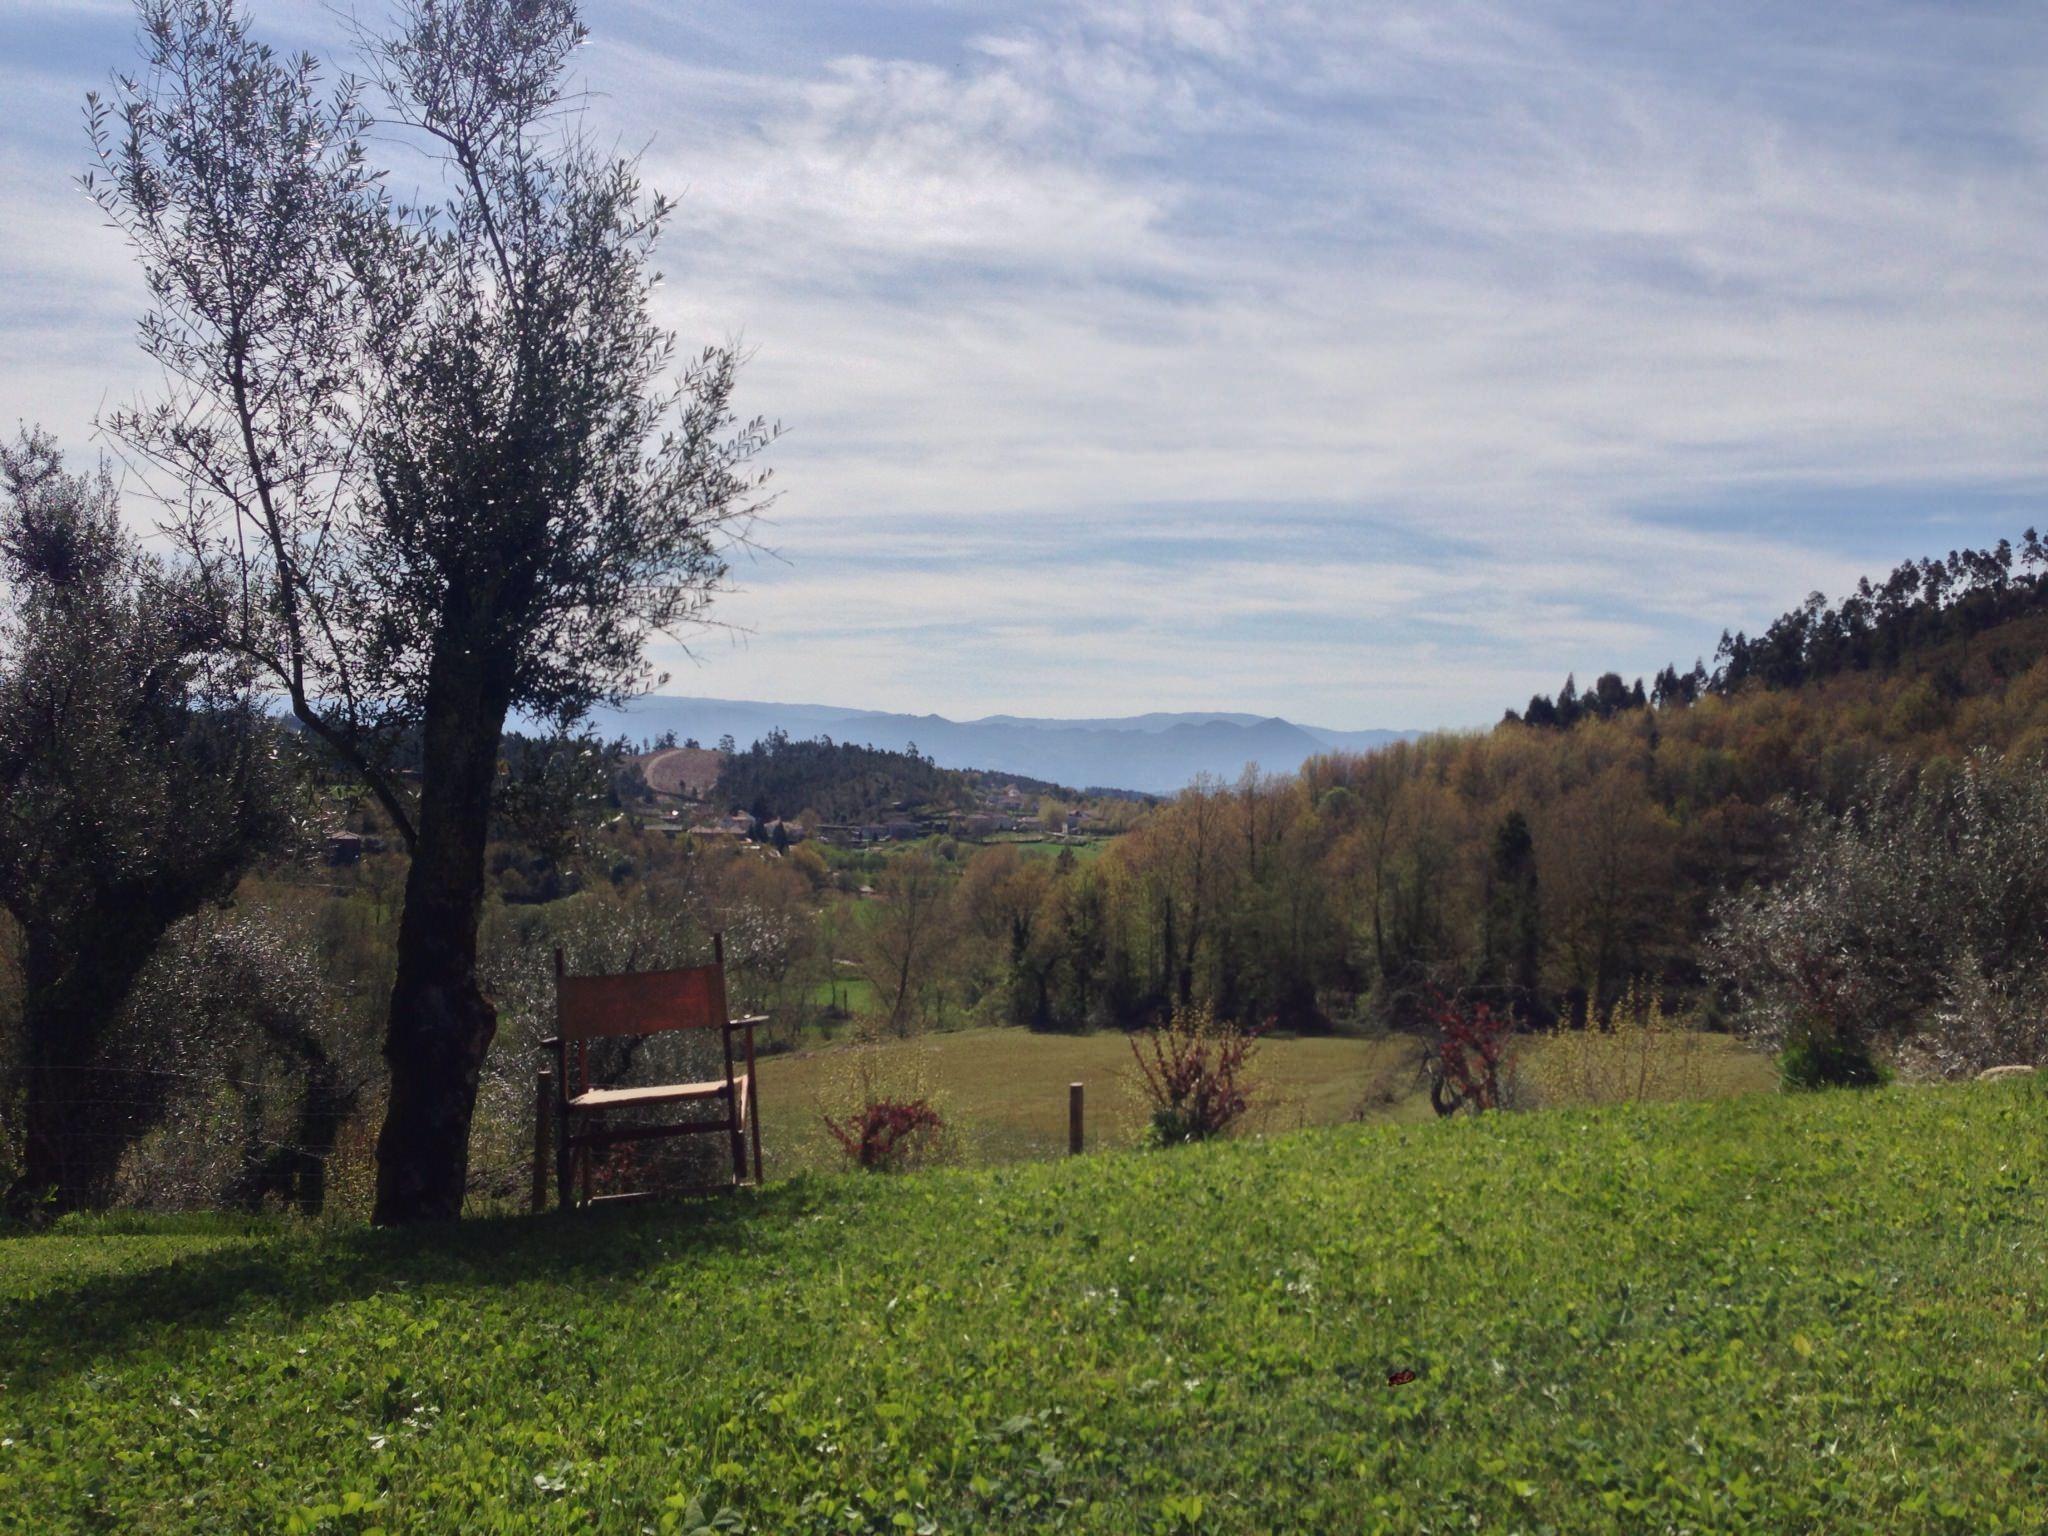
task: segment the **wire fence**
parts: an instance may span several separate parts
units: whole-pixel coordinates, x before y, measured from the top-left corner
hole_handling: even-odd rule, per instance
[[[250,1076],[169,1066],[44,1064],[32,1069],[42,1080],[41,1132],[52,1140],[44,1165],[83,1171],[93,1184],[90,1203],[109,1207],[172,1210],[292,1208],[307,1214],[367,1216],[375,1182],[375,1142],[385,1103],[381,1073],[329,1084],[309,1117],[309,1084],[287,1072]],[[470,1139],[466,1183],[468,1201],[479,1208],[525,1206],[536,1180],[537,1071],[547,1063],[536,1055],[526,1065],[500,1060],[480,1081]],[[643,1180],[661,1187],[698,1187],[720,1155],[708,1136],[654,1148],[623,1149],[594,1175],[601,1191]],[[13,1106],[0,1105],[0,1189],[24,1169],[32,1127],[20,1096]],[[639,1058],[593,1062],[595,1079],[612,1085],[659,1079],[677,1063]],[[608,1127],[623,1128],[651,1122],[628,1113],[608,1117]],[[552,1155],[541,1170],[552,1188]]]
[[[292,1207],[309,1214],[366,1215],[374,1180],[375,1137],[383,1112],[384,1083],[380,1074],[313,1087],[285,1072],[253,1076],[171,1067],[43,1064],[20,1073],[25,1085],[33,1070],[39,1102],[32,1112],[25,1093],[0,1108],[0,1188],[27,1172],[32,1134],[46,1138],[44,1167],[81,1173],[92,1185],[89,1203],[113,1207],[174,1210]],[[517,1101],[488,1081],[479,1093],[466,1176],[469,1197],[487,1204],[524,1199],[531,1182],[534,1101],[529,1073]]]
[[[171,934],[89,1060],[31,1064],[17,1006],[0,1006],[0,1193],[17,1184],[30,1155],[29,1099],[58,1111],[38,1110],[37,1166],[52,1163],[47,1125],[58,1127],[64,1154],[91,1171],[93,1205],[188,1209],[300,1200],[366,1213],[376,1178],[375,1146],[388,1092],[382,1056],[389,955],[352,932],[310,932],[301,914],[253,909],[199,915]],[[523,1203],[531,1190],[536,1126],[535,1073],[550,1060],[537,1047],[554,1030],[556,949],[576,974],[617,974],[703,963],[715,928],[675,905],[612,895],[564,909],[505,910],[493,919],[479,955],[478,981],[498,1013],[497,1036],[481,1067],[468,1150],[467,1189],[474,1204]],[[632,1051],[593,1050],[591,1083],[603,1086],[699,1081],[713,1075],[680,1044],[663,1043]],[[737,1006],[758,1004],[758,956],[774,952],[782,930],[741,903],[720,912]],[[799,978],[773,988],[789,1045],[811,991]]]

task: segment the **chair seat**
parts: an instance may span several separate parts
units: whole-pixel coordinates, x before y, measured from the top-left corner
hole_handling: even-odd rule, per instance
[[[630,1087],[589,1089],[570,1098],[567,1106],[572,1110],[601,1110],[705,1100],[726,1097],[728,1087],[726,1079],[701,1082]],[[743,1106],[748,1097],[748,1078],[746,1074],[737,1074],[733,1085]]]

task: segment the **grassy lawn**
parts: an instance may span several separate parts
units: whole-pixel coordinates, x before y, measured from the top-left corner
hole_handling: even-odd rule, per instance
[[[1071,852],[1077,861],[1085,864],[1100,858],[1114,842],[1114,836],[1085,837],[1076,842],[1065,842],[1029,834],[1000,834],[993,834],[985,840],[990,845],[1007,844],[1016,848],[1022,855],[1056,858],[1063,852]]]
[[[849,972],[835,979],[812,984],[804,1000],[810,1005],[821,1009],[837,1004],[854,1014],[873,1014],[879,1011],[879,998],[872,984],[864,977]]]
[[[833,867],[863,868],[862,859],[894,859],[913,853],[935,856],[941,842],[953,842],[967,858],[981,847],[1009,846],[1023,856],[1057,858],[1061,852],[1071,852],[1082,864],[1100,858],[1116,840],[1115,835],[1085,836],[1074,842],[1064,842],[1041,833],[993,833],[983,837],[954,837],[950,834],[935,834],[922,838],[865,845],[855,851],[828,847],[825,856]]]
[[[1145,1114],[1133,1091],[1134,1063],[1128,1036],[1113,1032],[1084,1035],[1037,1034],[1018,1028],[983,1028],[931,1034],[879,1047],[936,1092],[942,1111],[956,1130],[959,1156],[971,1163],[987,1163],[1063,1154],[1067,1145],[1068,1084],[1080,1080],[1085,1086],[1089,1147],[1124,1148],[1139,1140]],[[1265,1133],[1345,1122],[1358,1114],[1372,1090],[1383,1087],[1396,1097],[1365,1107],[1372,1120],[1418,1121],[1432,1116],[1420,1084],[1403,1068],[1410,1046],[1389,1040],[1317,1037],[1271,1039],[1262,1044],[1254,1073],[1261,1087],[1251,1129]],[[761,1061],[764,1159],[773,1174],[835,1167],[841,1157],[821,1127],[818,1114],[843,1066],[842,1044]],[[1698,1092],[1715,1095],[1762,1090],[1775,1083],[1770,1063],[1726,1036],[1700,1036]],[[1548,1044],[1538,1037],[1526,1045],[1531,1073]]]
[[[10,1531],[806,1532],[1741,1531],[2019,1532],[2048,1528],[2048,1099],[2028,1085],[1548,1112],[1319,1131],[1197,1148],[891,1178],[806,1179],[703,1207],[624,1207],[586,1217],[489,1220],[425,1236],[204,1224],[0,1240],[0,1527]]]

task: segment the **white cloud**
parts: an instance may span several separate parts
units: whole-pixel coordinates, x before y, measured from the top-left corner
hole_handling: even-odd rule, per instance
[[[1236,706],[1339,724],[1483,719],[1565,671],[1687,660],[1719,631],[1958,532],[1932,525],[1953,499],[2048,482],[2048,282],[2038,257],[2048,238],[2048,19],[2021,7],[1955,12],[1909,1],[1651,10],[1616,4],[1351,4],[1344,0],[1065,0],[1037,7],[932,3],[881,45],[783,59],[740,12],[713,11],[697,33],[653,6],[590,52],[599,124],[651,149],[649,179],[686,196],[665,253],[667,313],[687,339],[739,334],[755,351],[744,400],[793,428],[774,456],[786,494],[772,537],[793,563],[746,569],[726,615],[754,631],[739,650],[713,638],[683,687],[964,712]],[[104,288],[69,266],[86,235],[58,222],[10,257],[6,275],[43,296]],[[1929,512],[1865,532],[1796,518],[1809,501],[1920,492]],[[0,308],[6,345],[47,345],[56,297]],[[1721,508],[1792,508],[1766,539]],[[77,354],[52,370],[60,396],[83,392]],[[0,407],[48,392],[8,377]]]

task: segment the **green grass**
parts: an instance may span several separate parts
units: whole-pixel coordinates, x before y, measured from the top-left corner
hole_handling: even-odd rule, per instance
[[[823,1008],[838,1004],[853,1014],[873,1014],[879,1010],[879,998],[872,983],[862,976],[849,973],[835,979],[816,982],[809,987],[804,1000],[810,1006]]]
[[[1078,862],[1085,864],[1100,858],[1115,840],[1113,835],[1092,835],[1070,842],[1031,833],[995,833],[983,840],[988,844],[1009,844],[1026,856],[1056,858],[1063,852],[1071,852]]]
[[[1057,858],[1062,852],[1070,852],[1083,864],[1100,858],[1116,840],[1117,834],[1085,834],[1075,841],[1067,842],[1040,832],[997,833],[979,837],[957,836],[937,832],[926,837],[847,848],[822,845],[828,865],[836,869],[851,869],[873,875],[876,864],[915,853],[935,857],[941,843],[951,843],[958,849],[963,863],[982,847],[1009,846],[1025,857]]]
[[[486,1221],[431,1235],[146,1224],[0,1242],[0,1527],[10,1531],[688,1531],[703,1526],[761,1531],[2033,1531],[2048,1527],[2048,1101],[2033,1087],[2003,1085],[1580,1111],[1319,1131],[1214,1146],[892,1178],[805,1180],[707,1206]]]
[[[880,1046],[883,1055],[916,1064],[954,1128],[960,1155],[971,1163],[1001,1162],[1064,1153],[1067,1144],[1068,1086],[1077,1079],[1085,1084],[1089,1145],[1096,1148],[1129,1146],[1136,1141],[1144,1119],[1131,1094],[1132,1056],[1128,1036],[1113,1032],[1082,1035],[1038,1034],[1018,1028],[977,1028],[934,1033]],[[1334,1038],[1268,1041],[1258,1065],[1268,1090],[1258,1122],[1272,1130],[1347,1120],[1377,1071],[1397,1059],[1395,1048],[1380,1042]],[[765,1157],[773,1170],[826,1169],[841,1161],[818,1119],[846,1046],[835,1045],[760,1061]]]

